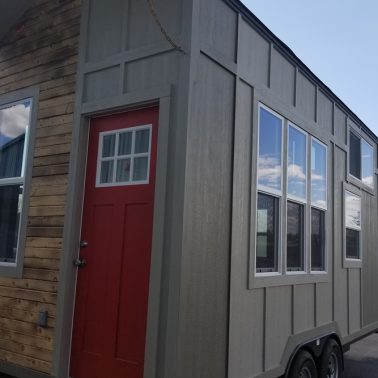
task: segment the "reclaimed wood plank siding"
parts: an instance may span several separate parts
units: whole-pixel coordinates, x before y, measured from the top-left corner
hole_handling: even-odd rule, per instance
[[[75,80],[80,24],[81,0],[43,0],[25,13],[18,23],[0,42],[0,94],[4,94],[37,84],[40,89],[38,115],[30,196],[23,275],[22,279],[0,278],[0,359],[20,366],[49,374],[52,370],[52,359],[60,255],[61,251],[68,176],[68,172],[75,90]],[[48,311],[48,328],[42,328],[37,325],[38,315],[41,309]]]

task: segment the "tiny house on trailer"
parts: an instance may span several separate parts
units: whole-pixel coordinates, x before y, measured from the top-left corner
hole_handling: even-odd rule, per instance
[[[20,0],[0,5],[0,372],[20,378],[103,378],[110,375],[114,378],[249,378],[253,377],[342,376],[342,352],[353,342],[378,329],[377,182],[377,138],[368,127],[238,0]]]

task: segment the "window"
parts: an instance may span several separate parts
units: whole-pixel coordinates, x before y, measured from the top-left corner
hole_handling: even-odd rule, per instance
[[[325,271],[325,212],[321,210],[316,208],[312,208],[311,211],[311,271]]]
[[[349,168],[350,174],[359,179],[361,179],[361,148],[360,137],[355,134],[356,133],[350,132],[350,136],[349,140],[350,144],[349,149]]]
[[[14,266],[17,262],[17,256],[19,247],[21,215],[23,210],[23,196],[25,180],[25,171],[31,110],[32,103],[32,99],[27,99],[1,107],[0,110],[0,265],[5,266],[9,265]]]
[[[287,203],[287,271],[305,271],[304,246],[304,205],[289,201]]]
[[[256,228],[256,272],[278,272],[279,237],[280,223],[280,200],[282,188],[282,142],[283,120],[281,117],[262,106],[259,106],[259,126],[258,163],[257,176],[258,186]]]
[[[307,193],[307,135],[294,126],[290,125],[288,135],[288,189],[287,187],[288,194],[291,198],[295,198],[306,201]]]
[[[348,191],[345,191],[345,217],[346,239],[345,243],[346,247],[346,258],[349,259],[360,260],[360,242],[361,220],[361,198],[358,196]]]
[[[255,275],[308,273],[318,273],[326,271],[325,225],[327,205],[327,147],[322,143],[298,127],[259,103],[259,110],[257,172],[257,192],[255,234]],[[285,142],[287,147],[286,152],[288,156],[283,156],[283,147]],[[286,222],[283,226],[282,221]]]
[[[108,186],[144,184],[148,183],[149,179],[149,175],[151,136],[151,125],[141,126],[120,130],[100,133],[97,174],[97,186]]]
[[[311,154],[311,205],[325,209],[326,209],[327,201],[327,164],[326,147],[315,139],[312,137]]]
[[[373,165],[374,157],[373,159],[374,151],[373,147],[364,140],[362,140],[361,168],[362,174],[362,175],[361,179],[364,184],[372,188],[374,188],[374,169]]]
[[[362,138],[354,132],[350,130],[349,137],[349,173],[354,177],[362,181],[362,183],[371,188],[374,188],[374,151],[373,147]]]
[[[256,266],[258,272],[277,272],[278,241],[278,221],[279,217],[278,202],[278,198],[266,194],[258,193],[257,220],[257,230],[256,253]]]
[[[260,106],[259,121],[259,146],[258,169],[258,183],[259,187],[267,189],[271,192],[280,193],[282,184],[282,135],[283,119],[272,113]]]

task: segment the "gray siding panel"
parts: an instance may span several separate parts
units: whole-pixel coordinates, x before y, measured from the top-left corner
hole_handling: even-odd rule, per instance
[[[178,79],[179,58],[176,52],[169,53],[151,57],[126,64],[125,69],[124,92],[131,92],[153,87],[176,83]]]
[[[348,269],[348,291],[349,299],[348,297],[349,309],[349,333],[353,333],[359,331],[361,327],[361,286],[360,288],[361,280],[360,281],[361,269]]]
[[[202,0],[200,4],[200,22],[202,43],[207,47],[217,52],[231,62],[235,62],[237,41],[237,21],[238,17],[236,13],[222,1],[216,0]]]
[[[317,121],[319,125],[319,127],[326,131],[330,134],[332,134],[333,128],[333,103],[320,91],[318,91],[317,102]]]
[[[258,83],[268,87],[269,74],[270,48],[269,43],[254,30],[243,20],[241,19],[239,29],[239,44],[243,47],[238,50],[238,69],[240,76],[248,80],[253,83]]]
[[[365,326],[377,321],[378,317],[378,303],[377,298],[378,276],[377,271],[378,273],[377,232],[378,228],[377,219],[378,210],[377,203],[377,197],[364,192],[362,194],[363,207],[362,216],[362,232],[363,258],[362,286],[363,298],[362,307],[363,305],[363,324]],[[377,185],[377,180],[375,180],[375,185]],[[370,236],[375,234],[375,237]]]
[[[292,308],[292,286],[281,286],[283,287],[266,288],[266,309],[265,332],[266,337],[265,340],[266,344],[265,351],[265,368],[268,370],[279,366],[285,346],[289,337],[292,333],[292,321],[293,317]]]
[[[298,285],[294,286],[293,311],[293,316],[294,334],[311,329],[315,326],[315,284],[308,284],[306,285]]]
[[[230,235],[231,219],[232,148],[234,115],[234,77],[212,61],[201,55],[198,60],[188,133],[188,139],[184,220],[180,326],[179,334],[180,344],[177,376],[181,378],[204,377],[226,377],[228,340]]]
[[[342,112],[336,105],[335,110],[335,138],[336,142],[342,145],[348,144],[347,143],[346,122],[346,116],[344,112]],[[345,175],[343,179],[345,180]]]
[[[126,49],[130,49],[139,48],[148,45],[154,44],[165,40],[157,24],[152,15],[147,1],[135,0],[125,0],[128,4],[128,12],[126,38]],[[171,38],[175,39],[181,32],[182,21],[181,16],[182,0],[160,0],[158,1],[154,1],[154,10],[156,11],[159,20]],[[145,22],[141,22],[141,20],[145,20]]]
[[[327,282],[328,283],[318,283],[316,286],[316,326],[324,325],[330,323],[332,320],[333,297],[332,294],[332,287],[331,283]]]
[[[87,61],[96,61],[105,58],[120,52],[122,48],[122,37],[124,9],[126,2],[123,0],[113,0],[109,1],[97,0],[91,0],[90,5],[90,9],[88,31],[89,38],[87,48]]]
[[[308,80],[300,71],[297,75],[296,100],[296,104],[299,112],[308,119],[312,121],[316,121],[316,89],[315,85]]]
[[[250,226],[250,167],[252,123],[253,88],[238,80],[236,95],[235,138],[233,203],[231,277],[230,298],[230,324],[229,347],[229,377],[245,377],[256,376],[264,370],[264,329],[263,325],[265,320],[265,293],[265,289],[247,290],[248,274],[249,248]]]
[[[344,242],[341,237],[334,238],[334,299],[334,320],[337,321],[342,336],[348,335],[348,315],[349,311],[348,302],[348,283],[347,270],[343,268],[343,252]],[[342,183],[345,178],[345,166],[346,152],[335,146],[334,155],[334,164],[335,184],[333,202],[334,200],[334,228],[335,226],[334,234],[339,236],[343,235],[343,200],[344,196]]]
[[[287,104],[291,105],[295,105],[295,67],[281,54],[274,48],[272,52],[271,81],[271,88],[275,95],[279,96],[281,100]]]
[[[106,69],[86,74],[84,78],[84,85],[83,98],[84,102],[92,101],[111,97],[121,93],[120,85],[119,81],[120,69],[119,65],[114,67],[106,68]]]

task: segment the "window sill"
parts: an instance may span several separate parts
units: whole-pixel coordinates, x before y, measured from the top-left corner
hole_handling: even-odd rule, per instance
[[[356,268],[361,269],[362,267],[362,260],[360,259],[354,259],[344,258],[343,264],[343,268]]]
[[[364,191],[372,195],[374,195],[376,194],[375,187],[373,188],[365,184],[359,179],[348,173],[347,178],[347,183],[353,185],[359,189]]]
[[[303,272],[296,273],[286,273],[285,275],[279,274],[262,275],[258,273],[251,273],[249,281],[249,289],[289,285],[304,284],[327,282],[330,280],[330,276],[329,272],[313,272],[309,273]]]

